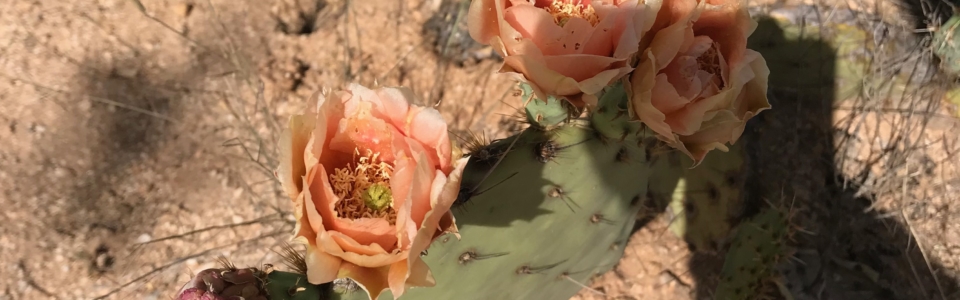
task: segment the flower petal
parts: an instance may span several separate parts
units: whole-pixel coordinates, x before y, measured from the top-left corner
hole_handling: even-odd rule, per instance
[[[405,88],[391,88],[387,87],[376,90],[376,95],[378,99],[377,105],[374,109],[374,116],[383,120],[387,120],[400,131],[406,134],[409,132],[406,128],[407,122],[407,116],[412,112],[410,111],[419,107],[412,107],[410,101],[417,98],[411,89]]]
[[[410,248],[407,259],[404,261],[407,265],[403,267],[395,266],[396,270],[391,269],[390,287],[396,298],[402,295],[408,286],[433,286],[435,281],[428,267],[421,259],[420,253],[428,248],[433,241],[445,232],[438,232],[438,227],[444,218],[451,217],[449,210],[458,195],[463,170],[469,158],[461,158],[455,162],[453,171],[446,178],[441,172],[436,174],[430,194],[430,202],[432,209],[426,213],[423,224],[416,235],[416,238]],[[399,276],[404,273],[403,283],[401,286]],[[452,229],[456,230],[455,223]]]
[[[500,0],[474,0],[470,5],[467,18],[469,34],[475,40],[481,43],[489,43],[491,39],[499,35],[500,31],[500,26],[499,22],[503,4]]]
[[[436,167],[446,172],[451,171],[451,142],[449,137],[447,124],[437,110],[432,108],[426,108],[417,112],[412,118],[409,124],[409,130],[405,132],[414,139],[426,146],[435,150],[428,154],[431,162],[436,162]]]
[[[319,94],[317,99],[316,118],[315,127],[313,130],[313,136],[307,148],[312,156],[307,156],[317,160],[320,163],[330,168],[341,166],[346,162],[338,155],[323,155],[324,149],[328,149],[331,140],[337,132],[339,121],[344,117],[343,106],[343,102],[350,100],[351,94],[343,91],[339,91],[331,94],[329,98],[323,94]],[[334,171],[331,169],[327,169],[328,173]]]
[[[382,161],[394,161],[393,135],[401,135],[398,129],[382,119],[377,118],[372,115],[375,104],[371,102],[357,101],[351,103],[353,107],[347,109],[345,118],[340,120],[337,131],[330,141],[329,149],[347,154],[339,157],[352,160],[358,149],[361,155],[366,155],[365,151],[369,150],[377,154]]]
[[[391,225],[387,220],[378,218],[363,218],[351,220],[349,219],[337,218],[333,229],[364,245],[374,245],[386,251],[394,251],[397,247],[397,239],[395,226]]]
[[[335,231],[320,232],[316,242],[319,249],[329,254],[340,258],[347,262],[363,267],[372,268],[376,268],[386,266],[405,258],[406,252],[389,253],[376,244],[364,245],[358,243],[350,237],[339,232]]]
[[[630,77],[632,94],[629,103],[632,111],[638,119],[654,132],[666,139],[667,142],[675,139],[671,128],[665,121],[667,116],[654,106],[653,101],[654,97],[660,97],[663,95],[655,95],[653,91],[659,76],[656,72],[655,56],[649,48],[645,53],[645,58]]]
[[[406,288],[405,279],[409,271],[406,260],[400,261],[391,265],[388,275],[388,285],[395,299],[399,299],[405,291]]]
[[[307,280],[312,284],[321,284],[330,282],[337,278],[342,261],[342,259],[324,252],[321,250],[314,247],[308,247],[304,258],[307,266]]]
[[[426,155],[422,152],[415,152],[414,156],[417,163],[412,184],[411,194],[410,195],[411,199],[419,200],[421,201],[411,201],[412,205],[410,208],[410,217],[414,223],[419,225],[418,228],[423,226],[424,219],[427,212],[431,210],[431,201],[430,196],[431,188],[434,178],[432,173],[440,171],[433,166],[427,164]],[[410,145],[420,147],[416,144]]]
[[[319,233],[333,226],[329,226],[334,218],[334,214],[332,208],[328,209],[327,202],[335,202],[337,198],[329,189],[326,173],[322,167],[311,168],[303,180],[305,188],[303,194],[304,211],[306,215],[308,223],[314,232]],[[324,224],[325,219],[329,224]]]
[[[305,262],[308,267],[307,272],[308,281],[313,284],[320,284],[332,281],[336,278],[340,267],[341,259],[325,252],[317,246],[316,240],[319,234],[325,231],[322,218],[315,207],[312,197],[311,189],[304,190],[298,198],[296,215],[297,219],[297,232],[295,236],[298,241],[307,245],[307,249],[305,257]],[[309,186],[317,171],[323,172],[322,168],[313,168],[311,173],[303,179],[304,185]]]
[[[291,117],[288,122],[288,128],[282,133],[279,143],[281,161],[276,173],[283,188],[291,200],[295,200],[302,190],[302,176],[305,174],[308,167],[305,162],[304,157],[304,153],[316,120],[316,115],[312,114],[296,115]]]
[[[438,231],[440,220],[444,218],[449,211],[459,192],[463,169],[466,165],[468,158],[462,158],[456,162],[454,171],[450,173],[445,180],[435,180],[433,190],[438,192],[431,192],[431,203],[433,207],[425,216],[425,218],[413,243],[410,248],[411,255],[417,255],[428,248],[430,244],[436,237],[443,233]],[[437,188],[437,186],[442,186],[442,188]]]
[[[578,82],[573,78],[571,78],[551,69],[542,61],[536,61],[527,56],[519,55],[514,56],[508,56],[504,58],[504,65],[501,69],[501,72],[514,72],[523,74],[526,80],[537,86],[545,92],[551,95],[563,96],[568,95],[572,95],[580,93]]]
[[[515,5],[503,10],[503,21],[524,38],[530,40],[543,55],[558,55],[576,53],[573,49],[572,41],[568,48],[564,40],[568,37],[567,32],[574,29],[560,28],[553,20],[553,16],[543,9],[530,5]],[[585,24],[589,29],[589,23]],[[574,26],[581,29],[582,26]],[[587,22],[581,19],[580,21]]]
[[[399,160],[395,161],[394,170],[390,183],[394,199],[394,208],[397,212],[397,221],[396,225],[398,242],[398,247],[402,249],[408,247],[412,242],[417,226],[410,216],[410,212],[412,209],[412,197],[411,197],[416,169],[416,162],[404,153],[403,155],[397,154]]]

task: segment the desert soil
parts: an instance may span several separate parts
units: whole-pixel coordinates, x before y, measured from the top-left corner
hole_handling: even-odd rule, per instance
[[[489,138],[504,137],[521,127],[514,115],[520,103],[509,77],[495,74],[500,63],[490,50],[472,42],[464,29],[460,3],[437,0],[363,1],[335,0],[230,1],[144,0],[142,9],[130,0],[65,1],[9,1],[0,6],[0,115],[0,261],[0,299],[168,299],[195,271],[216,266],[220,254],[239,265],[283,264],[277,252],[293,231],[291,209],[278,193],[271,173],[276,165],[276,141],[287,116],[302,110],[313,93],[348,83],[411,87],[423,105],[436,105],[456,133],[482,132]],[[778,181],[761,183],[756,189],[784,191],[784,199],[806,203],[804,228],[820,238],[802,238],[797,257],[807,262],[797,283],[823,299],[861,299],[857,295],[889,295],[907,299],[959,299],[960,251],[956,133],[960,126],[947,105],[930,105],[923,130],[911,130],[901,139],[891,137],[916,119],[879,109],[858,115],[772,88],[774,109],[753,122],[744,139],[755,149],[751,161]],[[717,255],[689,248],[683,240],[666,230],[671,214],[664,212],[634,234],[616,270],[596,276],[576,299],[708,299],[713,278],[696,267],[716,265]],[[861,143],[833,141],[849,125],[835,120],[863,119],[852,133]],[[874,157],[870,149],[901,146],[910,146],[900,158]],[[835,166],[837,148],[863,162]],[[856,187],[845,188],[844,184],[865,174],[895,174],[856,181]],[[868,159],[907,162],[903,164],[867,164]],[[937,103],[938,97],[921,97]]]

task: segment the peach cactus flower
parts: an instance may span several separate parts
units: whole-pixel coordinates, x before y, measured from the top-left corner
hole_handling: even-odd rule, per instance
[[[505,60],[499,72],[512,74],[520,80],[528,82],[539,99],[546,99],[547,95],[565,98],[579,108],[596,105],[596,94],[616,80],[620,79],[632,70],[631,61],[637,51],[642,36],[650,27],[657,10],[635,0],[474,0],[468,12],[468,26],[471,37],[481,43],[491,45]]]
[[[710,150],[717,149],[727,151],[726,143],[732,144],[740,137],[748,120],[770,106],[766,95],[769,71],[764,59],[758,52],[746,48],[747,38],[755,29],[758,23],[751,19],[742,0],[662,0],[661,7],[651,32],[655,33],[642,54],[637,68],[631,76],[631,111],[666,143],[686,154],[699,164]]]
[[[401,88],[382,88],[374,90],[352,83],[344,90],[318,96],[318,101],[303,114],[293,116],[281,139],[281,164],[276,172],[285,191],[295,204],[296,240],[307,245],[306,257],[308,282],[315,284],[326,283],[338,278],[354,278],[374,300],[388,287],[397,298],[412,286],[433,286],[435,282],[428,267],[420,257],[434,239],[446,233],[458,233],[450,208],[457,196],[466,158],[454,157],[446,123],[435,109],[411,105],[408,101],[414,97],[409,90]]]

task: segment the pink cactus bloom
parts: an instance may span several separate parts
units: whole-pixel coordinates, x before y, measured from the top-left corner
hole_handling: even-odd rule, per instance
[[[408,90],[401,88],[382,88],[374,90],[352,83],[346,89],[327,95],[319,95],[317,100],[304,114],[293,116],[281,140],[281,164],[276,173],[283,187],[295,205],[296,227],[296,240],[306,245],[307,279],[312,284],[326,283],[338,278],[351,278],[360,284],[374,300],[388,287],[395,297],[399,297],[411,286],[435,286],[434,277],[419,255],[440,235],[458,232],[450,207],[457,197],[461,175],[467,159],[454,156],[446,123],[435,109],[410,105],[415,96]]]
[[[748,120],[762,111],[771,108],[766,95],[769,71],[764,59],[758,52],[746,48],[747,38],[757,27],[757,22],[751,19],[743,2],[736,0],[663,0],[654,25],[650,32],[653,36],[641,55],[639,64],[631,77],[631,111],[662,140],[690,157],[699,164],[712,149],[728,150],[725,144],[733,144],[741,135]]]
[[[475,0],[471,5],[468,15],[468,25],[471,36],[480,43],[491,45],[505,60],[499,72],[510,74],[530,84],[539,99],[546,99],[547,95],[564,98],[579,108],[596,106],[596,95],[605,87],[628,74],[633,69],[631,64],[643,35],[651,26],[656,10],[636,0],[539,0],[535,1],[515,0]]]

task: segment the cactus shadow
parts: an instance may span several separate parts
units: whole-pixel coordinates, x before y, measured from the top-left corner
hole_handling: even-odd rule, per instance
[[[537,189],[530,189],[531,186],[547,186],[553,184],[542,177],[544,165],[551,162],[542,163],[537,161],[534,149],[537,142],[548,138],[538,130],[526,130],[521,135],[496,141],[483,148],[484,154],[472,154],[465,169],[460,193],[453,209],[459,226],[474,226],[507,227],[516,221],[529,221],[540,215],[552,213],[540,207],[547,193]],[[504,167],[509,165],[523,165],[509,170]],[[509,205],[504,205],[504,199],[509,199]],[[498,162],[500,157],[508,154],[503,160]],[[496,218],[485,217],[496,214]],[[520,155],[515,155],[518,151]]]
[[[845,180],[834,164],[833,109],[835,102],[834,73],[838,63],[835,53],[827,43],[784,31],[771,17],[758,17],[759,26],[749,40],[749,47],[763,54],[771,71],[769,95],[773,109],[764,112],[749,122],[740,143],[744,145],[749,167],[745,178],[743,219],[753,215],[769,203],[792,208],[796,213],[793,224],[811,233],[797,233],[792,242],[796,250],[792,258],[783,260],[779,268],[783,285],[792,291],[793,299],[940,299],[941,292],[948,297],[956,297],[958,291],[957,280],[940,271],[945,268],[931,261],[929,270],[906,225],[882,216],[885,212],[868,209],[873,202],[865,196],[857,196],[855,187],[844,186]],[[721,253],[694,253],[689,262],[690,271],[696,282],[694,292],[697,299],[713,299],[724,257]],[[781,293],[773,291],[774,298],[781,298]]]
[[[94,59],[71,61],[79,71],[71,77],[70,90],[57,93],[51,98],[67,112],[55,123],[51,124],[50,137],[39,141],[35,147],[45,158],[43,166],[53,176],[21,179],[30,181],[17,184],[46,186],[35,193],[37,198],[45,204],[43,229],[55,232],[53,239],[76,248],[75,257],[89,262],[86,272],[91,276],[112,276],[125,271],[133,259],[125,249],[136,234],[151,231],[156,224],[155,217],[161,202],[155,196],[158,184],[137,182],[132,179],[151,167],[151,158],[156,156],[175,129],[172,121],[181,116],[183,93],[162,86],[154,76],[142,74],[143,62],[133,58],[107,63]],[[156,74],[157,78],[182,78],[183,74]],[[43,90],[51,89],[38,82],[37,88]]]

